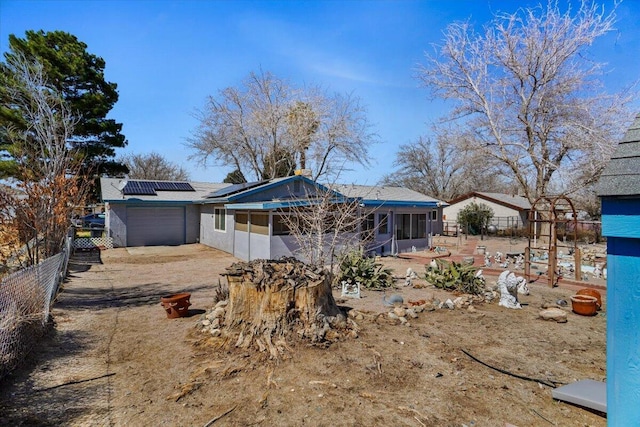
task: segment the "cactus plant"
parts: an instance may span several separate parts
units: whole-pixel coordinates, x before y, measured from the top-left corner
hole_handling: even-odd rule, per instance
[[[360,283],[361,287],[367,289],[382,289],[390,287],[393,283],[393,279],[392,270],[383,267],[381,263],[376,263],[374,258],[366,256],[361,250],[353,250],[344,255],[340,260],[340,272],[338,278],[338,284],[344,281],[350,284]]]
[[[435,267],[428,265],[426,267],[425,279],[438,288],[453,291],[477,295],[483,293],[485,289],[485,281],[483,277],[476,275],[478,269],[470,265],[465,265],[451,261],[437,259],[436,262],[437,266]]]

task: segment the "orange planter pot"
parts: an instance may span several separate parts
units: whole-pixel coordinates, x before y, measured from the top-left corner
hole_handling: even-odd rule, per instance
[[[600,292],[594,289],[586,288],[577,291],[576,295],[586,295],[591,296],[596,298],[597,302],[597,309],[600,310],[602,306],[602,298]]]
[[[586,316],[592,316],[596,314],[597,310],[597,298],[592,296],[586,295],[576,295],[572,296],[571,295],[572,309],[574,313]]]
[[[179,293],[177,294],[169,295],[161,297],[161,304],[165,310],[168,318],[172,318],[185,317],[188,313],[188,309],[190,305],[190,293]]]

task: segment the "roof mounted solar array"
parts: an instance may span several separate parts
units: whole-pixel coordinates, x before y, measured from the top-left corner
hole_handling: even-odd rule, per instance
[[[258,181],[231,185],[211,193],[206,196],[208,198],[219,198],[232,195],[240,192],[246,190],[253,188],[268,182],[268,180],[261,180],[263,181]]]
[[[185,182],[152,181],[129,181],[122,190],[124,195],[157,195],[156,191],[196,191],[189,183]]]

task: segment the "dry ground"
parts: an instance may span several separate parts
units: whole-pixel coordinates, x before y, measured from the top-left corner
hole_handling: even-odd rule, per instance
[[[531,284],[531,295],[521,298],[526,305],[519,311],[498,307],[497,302],[478,305],[475,314],[465,310],[438,310],[422,313],[406,327],[382,321],[358,321],[362,330],[357,339],[344,340],[324,349],[296,343],[286,358],[276,363],[254,353],[215,350],[194,327],[201,313],[212,306],[214,288],[225,268],[235,261],[231,256],[197,244],[172,248],[117,249],[101,252],[102,263],[80,262],[73,265],[72,275],[53,310],[55,329],[41,344],[29,364],[0,384],[0,424],[13,425],[126,426],[200,426],[208,425],[258,426],[379,426],[504,426],[506,422],[518,426],[605,426],[606,419],[587,410],[552,400],[550,387],[491,370],[464,354],[462,349],[489,364],[522,376],[562,383],[583,379],[605,380],[606,309],[594,318],[569,313],[567,324],[537,320],[540,304],[568,298],[575,290]],[[192,292],[192,317],[168,319],[159,304],[160,296],[180,291]],[[340,302],[344,307],[383,312],[380,293],[365,292],[362,299]],[[429,287],[420,289],[402,287],[395,290],[409,300],[436,297],[442,300],[453,295]],[[424,260],[385,258],[384,262],[401,277],[409,266],[419,273],[424,272]]]

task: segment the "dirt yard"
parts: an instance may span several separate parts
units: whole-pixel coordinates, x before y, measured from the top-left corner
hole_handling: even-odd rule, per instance
[[[522,310],[500,308],[496,302],[475,304],[474,309],[436,309],[421,312],[405,326],[375,314],[388,311],[379,292],[364,292],[362,299],[341,299],[339,290],[333,292],[340,306],[368,314],[357,322],[361,330],[356,339],[345,339],[324,348],[296,342],[283,360],[272,362],[263,354],[234,350],[215,350],[211,339],[194,328],[203,313],[213,306],[214,290],[225,268],[237,259],[201,245],[173,247],[104,250],[99,258],[88,256],[73,263],[71,275],[52,312],[56,323],[50,335],[43,339],[28,365],[0,383],[0,425],[32,426],[206,426],[505,426],[606,426],[606,418],[585,409],[552,400],[550,386],[518,378],[491,369],[468,356],[517,375],[560,385],[583,379],[605,380],[606,296],[603,291],[604,309],[592,318],[569,313],[567,324],[537,319],[542,304],[570,298],[576,288],[550,288],[540,283],[530,284],[531,295],[521,297]],[[404,300],[456,298],[417,279],[417,288],[403,287],[407,267],[422,275],[425,261],[419,256],[412,258],[383,258],[384,264],[394,269],[399,288],[391,292],[403,295]],[[159,303],[161,296],[179,291],[192,293],[190,317],[168,319]],[[494,240],[492,248],[512,244]]]

